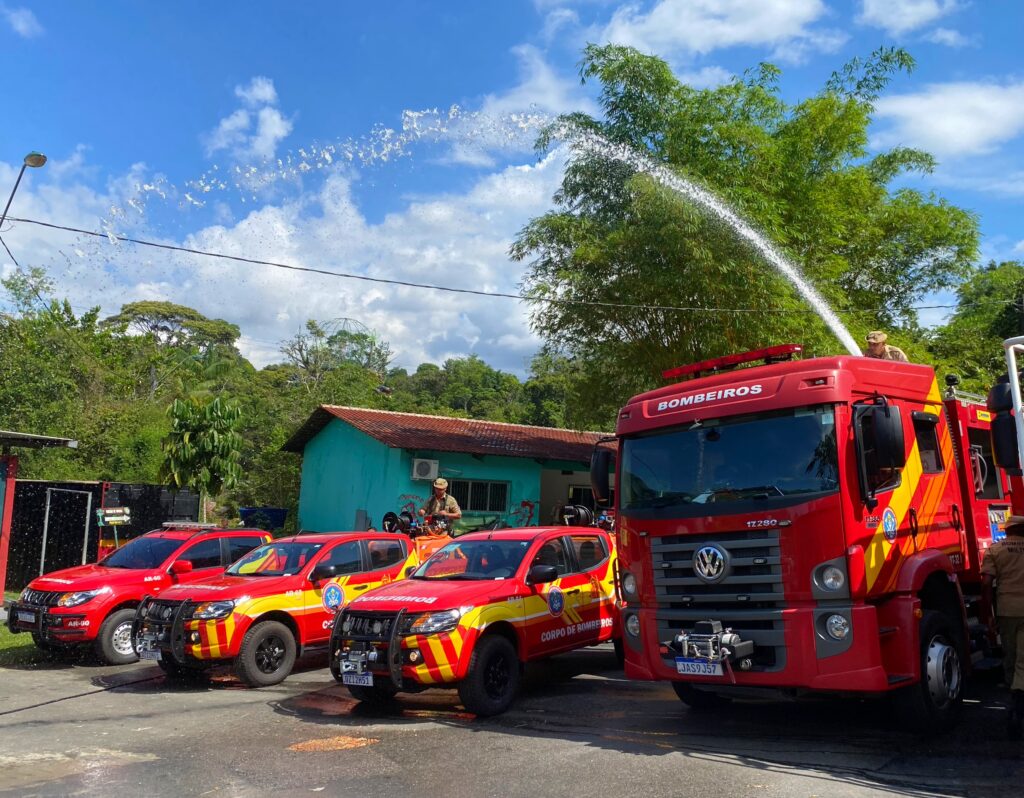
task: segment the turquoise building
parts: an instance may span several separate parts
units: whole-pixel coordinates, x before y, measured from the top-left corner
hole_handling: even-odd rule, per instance
[[[360,408],[326,405],[319,407],[282,448],[302,455],[298,528],[317,531],[378,529],[386,511],[416,510],[429,498],[432,480],[443,476],[463,511],[460,528],[475,528],[498,517],[514,527],[552,523],[557,508],[568,503],[593,505],[589,484],[589,457],[603,434]]]

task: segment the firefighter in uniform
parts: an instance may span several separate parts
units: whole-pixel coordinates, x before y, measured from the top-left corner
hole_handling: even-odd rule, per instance
[[[881,331],[871,331],[866,337],[868,345],[868,351],[864,354],[868,357],[899,362],[909,362],[907,356],[900,348],[886,344],[887,338],[887,334]]]
[[[981,567],[982,579],[982,618],[993,632],[998,629],[1004,653],[1003,661],[1005,680],[1011,692],[1011,707],[1008,731],[1010,739],[1020,739],[1024,725],[1024,516],[1012,516],[1006,524],[1006,538],[992,545],[986,553]],[[996,613],[991,612],[993,592],[996,599]]]
[[[450,524],[462,517],[461,510],[456,500],[447,493],[448,483],[444,478],[438,478],[433,483],[433,493],[424,505],[418,511],[420,516],[428,515],[445,518]]]

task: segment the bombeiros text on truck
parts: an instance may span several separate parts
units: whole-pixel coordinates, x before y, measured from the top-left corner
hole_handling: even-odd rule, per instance
[[[1000,467],[1018,469],[1019,386],[1013,361],[1008,384],[995,385],[987,400],[958,392],[954,377],[943,394],[930,367],[851,356],[792,360],[802,347],[787,345],[711,360],[665,372],[665,378],[684,381],[634,397],[620,412],[617,423],[616,516],[626,675],[632,678],[670,681],[681,700],[695,707],[725,702],[737,687],[809,692],[894,695],[902,718],[920,728],[940,728],[955,721],[972,658],[984,657],[987,643],[971,612],[980,586],[979,565],[986,549],[1000,536],[1010,507],[1009,481]],[[592,463],[593,492],[603,501],[609,496],[610,451],[596,450]],[[1006,342],[1010,360],[1023,339]],[[1024,489],[1013,493],[1024,504]]]

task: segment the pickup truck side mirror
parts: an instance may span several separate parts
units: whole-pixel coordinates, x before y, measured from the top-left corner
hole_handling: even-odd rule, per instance
[[[556,566],[550,565],[535,565],[530,568],[525,582],[529,585],[548,583],[555,581],[558,577],[558,570]]]
[[[338,567],[335,565],[322,563],[315,566],[310,575],[310,582],[317,582],[326,579],[332,578],[338,575]]]
[[[590,474],[591,487],[595,502],[598,507],[607,507],[610,503],[609,470],[611,466],[612,452],[607,449],[595,447],[591,457]]]
[[[170,568],[170,572],[173,574],[185,574],[191,572],[193,569],[193,565],[191,561],[182,559],[173,561]]]
[[[416,571],[418,566],[409,566],[404,570],[404,575],[407,579],[409,577]]]

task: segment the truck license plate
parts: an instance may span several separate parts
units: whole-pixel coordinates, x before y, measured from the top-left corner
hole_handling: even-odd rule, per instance
[[[17,614],[17,621],[25,623],[36,623],[36,615],[34,612],[18,611]]]
[[[139,648],[138,655],[141,660],[161,661],[162,657],[161,651],[159,649]]]
[[[675,661],[678,674],[696,675],[723,676],[723,669],[720,661],[710,661],[702,659],[692,658],[676,657]]]
[[[342,681],[344,685],[358,686],[373,687],[373,676],[372,672],[358,673],[347,672],[342,674]]]

